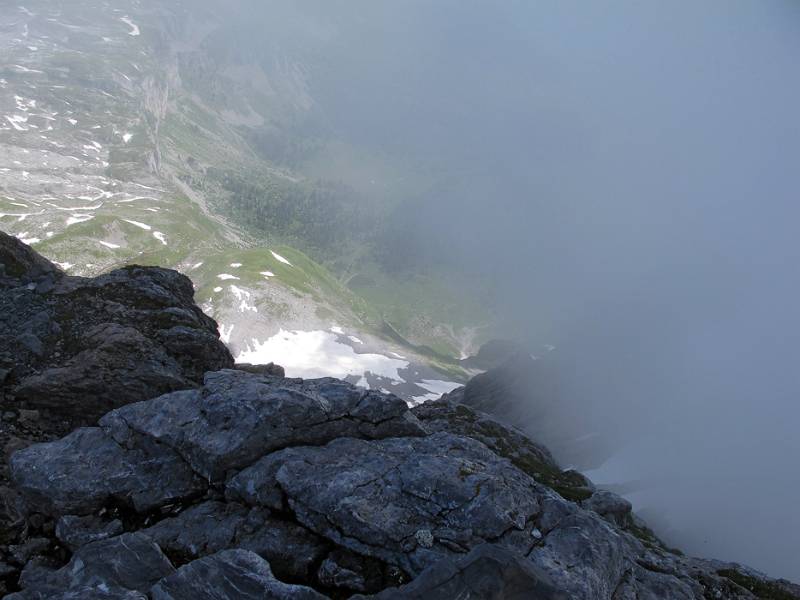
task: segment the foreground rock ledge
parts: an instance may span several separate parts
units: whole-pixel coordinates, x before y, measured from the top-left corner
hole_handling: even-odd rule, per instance
[[[562,471],[544,445],[459,402],[469,394],[455,393],[411,410],[395,395],[367,391],[334,379],[307,381],[286,378],[276,365],[229,370],[234,360],[218,338],[216,324],[193,305],[191,281],[174,271],[131,266],[94,279],[69,277],[19,241],[0,232],[0,440],[10,461],[13,487],[8,487],[5,461],[0,472],[0,592],[15,600],[74,599],[256,599],[379,598],[383,600],[520,599],[800,599],[800,588],[734,564],[688,558],[664,547],[621,497],[597,489],[576,471]]]
[[[202,388],[176,392],[116,409],[102,418],[98,427],[78,429],[62,439],[21,449],[10,459],[13,483],[22,495],[29,537],[42,540],[23,570],[15,600],[47,598],[322,598],[326,597],[435,598],[741,598],[768,597],[799,598],[798,588],[737,566],[684,557],[664,549],[634,517],[627,502],[561,472],[547,452],[518,432],[464,406],[443,399],[411,411],[401,399],[329,378],[309,381],[227,370],[206,374]],[[567,499],[569,481],[585,496],[578,503]],[[69,562],[62,567],[57,557],[67,554]]]

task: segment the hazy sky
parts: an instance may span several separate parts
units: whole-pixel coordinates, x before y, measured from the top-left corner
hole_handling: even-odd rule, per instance
[[[309,74],[317,121],[332,135],[411,164],[430,166],[438,181],[396,217],[407,247],[475,276],[475,285],[488,289],[508,319],[509,331],[523,331],[532,341],[557,345],[563,390],[606,431],[629,445],[600,476],[647,479],[652,486],[634,500],[661,521],[670,541],[695,554],[740,560],[775,574],[800,579],[800,470],[800,269],[800,3],[793,0],[616,1],[612,2],[432,0],[378,1],[263,3],[263,18],[287,48],[313,62]]]

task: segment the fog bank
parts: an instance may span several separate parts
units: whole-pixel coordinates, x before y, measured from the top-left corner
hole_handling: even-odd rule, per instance
[[[638,479],[643,486],[632,498],[669,540],[690,553],[744,561],[775,575],[800,579],[800,519],[797,515],[800,403],[800,318],[797,225],[800,214],[800,80],[800,4],[792,1],[633,2],[411,1],[261,3],[247,15],[249,31],[261,29],[258,55],[267,62],[276,48],[310,63],[307,73],[315,103],[301,127],[383,158],[401,174],[374,194],[400,196],[382,244],[403,269],[440,268],[471,276],[475,286],[463,292],[486,298],[508,335],[555,345],[559,382],[567,407],[590,415],[599,430],[619,441],[619,455],[592,475],[602,484]]]

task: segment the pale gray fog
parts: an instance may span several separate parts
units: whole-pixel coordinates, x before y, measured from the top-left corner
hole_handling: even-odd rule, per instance
[[[389,238],[404,241],[391,251],[404,266],[437,263],[472,279],[464,292],[491,301],[511,334],[554,345],[565,418],[579,410],[620,443],[619,454],[591,475],[599,482],[640,481],[631,499],[669,541],[691,553],[745,561],[776,575],[800,578],[800,518],[797,511],[800,403],[800,316],[797,238],[800,194],[800,4],[791,1],[621,2],[326,2],[296,2],[286,16],[274,2],[263,8],[265,27],[297,51],[315,55],[318,126],[405,163],[435,175],[397,212]]]

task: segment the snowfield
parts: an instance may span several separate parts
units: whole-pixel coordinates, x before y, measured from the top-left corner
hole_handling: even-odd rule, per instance
[[[274,360],[280,363],[286,370],[287,376],[309,378],[330,376],[339,377],[346,375],[363,376],[370,373],[398,381],[404,381],[398,371],[409,366],[408,362],[394,359],[378,354],[357,354],[349,345],[338,342],[335,334],[324,331],[286,331],[282,329],[275,335],[263,342],[252,340],[251,344],[236,357],[238,362],[245,362],[255,364],[265,364]]]

